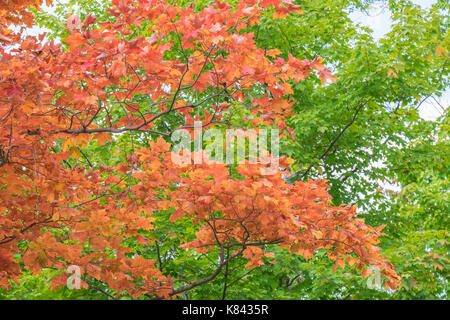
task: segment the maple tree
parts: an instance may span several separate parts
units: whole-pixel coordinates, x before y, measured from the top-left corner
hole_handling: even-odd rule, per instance
[[[25,9],[30,5],[40,6],[40,1],[10,1],[0,17],[0,189],[0,286],[7,287],[22,274],[23,268],[37,274],[47,267],[63,271],[71,264],[83,269],[83,287],[95,288],[94,281],[99,281],[119,295],[128,294],[133,297],[170,298],[213,280],[235,258],[241,256],[248,260],[246,267],[255,268],[266,262],[276,263],[267,247],[275,244],[308,259],[319,249],[326,249],[328,257],[337,267],[354,266],[367,276],[372,272],[369,266],[376,266],[387,280],[385,285],[394,290],[400,281],[392,265],[381,254],[378,245],[382,227],[372,227],[357,217],[356,206],[332,205],[326,182],[319,180],[287,182],[281,169],[275,175],[262,175],[260,170],[265,164],[240,164],[231,170],[226,164],[210,163],[181,166],[171,162],[170,144],[163,138],[170,138],[176,130],[192,130],[194,119],[202,121],[203,127],[234,125],[244,120],[237,107],[246,110],[251,127],[278,127],[286,137],[293,138],[292,129],[286,126],[286,117],[292,114],[292,85],[315,73],[323,83],[336,80],[318,57],[302,60],[291,55],[283,56],[279,49],[265,50],[257,46],[253,34],[247,28],[259,23],[262,12],[270,12],[273,19],[283,19],[289,14],[302,14],[300,7],[286,0],[240,1],[234,7],[219,1],[200,11],[155,0],[113,0],[109,21],[97,21],[95,15],[68,17],[66,24],[69,35],[58,43],[46,40],[44,36],[25,36],[22,29],[15,32],[8,26],[15,24],[31,25],[32,19]],[[163,269],[161,260],[148,259],[127,244],[135,240],[144,247],[158,247],[154,222],[162,213],[169,213],[170,224],[185,219],[196,226],[195,237],[180,244],[181,248],[199,255],[212,252],[218,262],[214,271],[206,277],[191,279],[184,285],[173,275]],[[113,155],[125,151],[116,138],[124,134],[132,135],[132,147],[115,163],[94,162],[83,151],[83,147],[93,144]],[[62,273],[52,279],[53,287],[58,288],[66,284],[67,274]],[[284,158],[281,165],[288,169],[290,160]]]

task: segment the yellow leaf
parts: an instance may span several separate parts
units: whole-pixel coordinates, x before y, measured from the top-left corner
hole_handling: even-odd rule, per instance
[[[281,54],[282,52],[278,49],[271,49],[273,50],[268,50],[266,53],[267,56],[274,57]]]
[[[62,146],[62,151],[64,152],[70,149],[73,144],[71,139],[69,138],[67,138],[64,142]]]
[[[392,76],[396,78],[398,78],[397,74],[391,69],[389,69],[387,73],[388,77]]]
[[[441,56],[446,50],[444,47],[440,46],[439,45],[436,49],[436,51],[437,55]]]
[[[321,239],[323,236],[322,232],[317,230],[313,230],[315,231],[312,231],[312,233],[316,239]]]
[[[77,147],[72,147],[74,146],[70,147],[70,151],[72,151],[72,155],[75,159],[79,159],[81,157],[81,153]]]

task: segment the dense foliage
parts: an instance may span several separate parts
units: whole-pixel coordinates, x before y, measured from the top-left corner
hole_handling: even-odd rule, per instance
[[[448,14],[445,0],[426,11],[406,0],[387,2],[394,23],[389,34],[375,41],[367,28],[356,25],[348,16],[353,10],[365,10],[372,1],[342,0],[193,1],[129,0],[98,1],[72,0],[64,4],[55,4],[53,13],[41,8],[41,1],[9,1],[2,5],[0,20],[0,268],[0,297],[8,299],[102,299],[106,298],[265,299],[439,299],[448,298],[449,128],[448,109],[443,105],[441,117],[433,121],[421,119],[419,111],[427,101],[441,95],[448,86]],[[276,174],[263,175],[264,163],[178,165],[172,161],[172,136],[181,129],[194,133],[194,120],[201,121],[204,128],[279,129],[281,162]],[[66,287],[69,265],[81,267],[82,290],[71,290]],[[51,29],[47,35],[29,36],[26,29],[34,24]],[[193,158],[203,154],[198,149]]]

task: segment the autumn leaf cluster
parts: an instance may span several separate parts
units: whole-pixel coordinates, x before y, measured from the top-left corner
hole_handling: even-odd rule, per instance
[[[173,209],[170,220],[189,219],[198,227],[195,239],[181,245],[200,254],[218,249],[219,266],[217,272],[231,259],[238,256],[248,259],[247,268],[259,267],[266,258],[276,264],[267,246],[276,244],[308,259],[319,249],[325,249],[336,267],[354,266],[367,274],[367,266],[376,266],[388,280],[387,286],[394,289],[399,279],[390,263],[381,255],[377,246],[382,228],[368,226],[351,205],[332,206],[326,182],[309,180],[290,183],[285,181],[286,170],[272,175],[261,175],[262,164],[240,164],[231,172],[229,166],[220,163],[180,166],[171,161],[171,147],[167,140],[176,130],[191,130],[193,117],[202,121],[204,127],[231,125],[236,119],[234,106],[238,105],[246,109],[252,126],[286,129],[285,118],[292,114],[291,85],[315,74],[324,82],[335,80],[319,56],[310,61],[282,55],[279,49],[266,50],[256,46],[253,33],[247,31],[247,27],[258,23],[262,13],[270,10],[274,19],[285,18],[287,14],[301,14],[300,7],[285,0],[241,1],[234,7],[219,1],[199,12],[189,7],[174,6],[159,0],[113,0],[109,21],[99,21],[92,15],[67,17],[68,36],[59,43],[11,31],[10,24],[32,24],[32,18],[24,9],[31,5],[40,5],[40,1],[10,1],[0,13],[0,286],[6,287],[19,278],[25,268],[36,274],[46,267],[64,271],[70,265],[78,265],[83,271],[83,285],[88,288],[90,279],[97,279],[119,293],[169,298],[203,283],[201,279],[185,287],[174,289],[174,278],[159,269],[155,261],[144,258],[124,244],[130,238],[149,246],[154,245],[154,240],[143,236],[141,232],[154,230],[154,214]],[[137,146],[120,162],[113,164],[92,163],[82,149],[92,143],[121,151],[114,137],[126,133],[146,134],[156,137],[145,146]],[[66,284],[66,273],[52,279],[55,289]],[[87,165],[73,165],[71,159],[87,158]],[[288,160],[282,165],[289,170]],[[226,259],[224,251],[232,252]]]

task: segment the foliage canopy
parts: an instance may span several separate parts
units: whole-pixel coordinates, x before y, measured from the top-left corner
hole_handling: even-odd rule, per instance
[[[138,298],[240,299],[345,298],[446,298],[448,290],[448,170],[449,166],[448,109],[435,122],[419,118],[418,109],[428,100],[439,96],[448,87],[448,19],[440,2],[427,12],[407,1],[389,1],[394,26],[385,37],[376,42],[366,28],[353,24],[348,13],[367,8],[367,1],[289,1],[285,0],[205,1],[118,0],[102,1],[71,0],[51,13],[40,10],[41,1],[9,1],[0,15],[0,285],[3,298]],[[206,128],[280,129],[281,168],[273,175],[260,174],[264,164],[234,164],[206,163],[181,166],[171,161],[171,135],[183,129],[193,133],[194,118]],[[70,264],[82,268],[82,289],[72,291],[65,288]],[[25,28],[37,24],[51,29],[47,35],[29,36]],[[366,285],[367,277],[379,276],[384,286],[374,288]],[[400,192],[389,190],[389,184],[396,184]]]

